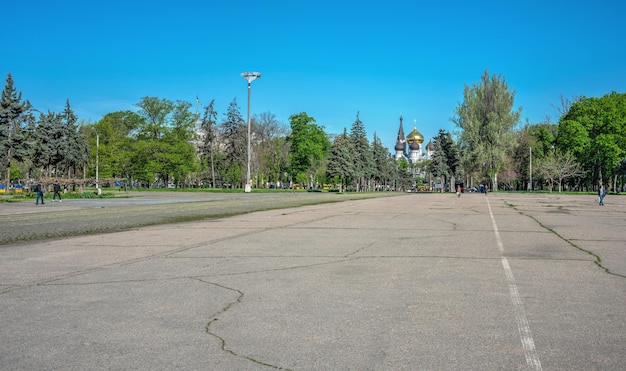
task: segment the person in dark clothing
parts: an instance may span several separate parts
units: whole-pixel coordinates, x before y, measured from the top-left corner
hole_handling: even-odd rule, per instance
[[[604,202],[603,202],[606,195],[606,190],[604,186],[602,185],[601,185],[598,191],[599,203],[599,205],[604,206]]]
[[[61,193],[60,195],[61,187],[58,181],[59,180],[55,180],[53,187],[53,192],[52,202],[54,202],[55,201],[55,197],[58,196],[59,198],[59,202],[62,202]]]
[[[36,205],[38,205],[40,198],[41,200],[42,205],[45,204],[44,199],[45,188],[41,182],[39,182],[36,188],[37,195],[36,198]]]

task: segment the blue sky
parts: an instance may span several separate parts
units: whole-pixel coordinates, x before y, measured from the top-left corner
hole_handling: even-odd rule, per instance
[[[235,96],[245,118],[247,111],[247,83],[240,74],[246,71],[261,71],[262,78],[252,83],[251,113],[271,112],[286,125],[291,114],[305,112],[331,133],[339,133],[353,124],[358,110],[370,139],[375,132],[391,150],[395,143],[401,113],[406,135],[415,123],[428,142],[440,129],[457,130],[450,120],[463,97],[464,86],[478,82],[484,70],[503,76],[516,95],[515,104],[522,107],[522,122],[540,123],[548,116],[556,123],[561,96],[568,98],[576,96],[598,97],[613,91],[626,92],[626,3],[617,0],[577,1],[391,1],[299,1],[295,0],[151,1],[34,1],[0,0],[2,12],[3,45],[0,49],[0,71],[3,87],[7,73],[12,73],[16,87],[38,110],[61,112],[68,98],[78,117],[95,123],[106,113],[131,109],[144,95],[195,103],[196,95],[204,105],[215,99],[220,121]]]

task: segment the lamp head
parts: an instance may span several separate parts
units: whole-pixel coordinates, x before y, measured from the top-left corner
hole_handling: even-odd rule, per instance
[[[261,73],[257,72],[245,72],[240,75],[242,76],[250,83],[257,78],[259,78],[261,77]]]

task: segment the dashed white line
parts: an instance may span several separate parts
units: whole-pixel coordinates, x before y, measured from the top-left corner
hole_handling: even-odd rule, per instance
[[[506,257],[501,256],[501,261],[506,277],[509,288],[510,295],[522,344],[525,354],[526,362],[528,367],[535,370],[543,370],[537,353],[532,335],[525,311],[513,273]],[[487,197],[487,203],[498,248],[501,254],[505,252],[492,209]]]

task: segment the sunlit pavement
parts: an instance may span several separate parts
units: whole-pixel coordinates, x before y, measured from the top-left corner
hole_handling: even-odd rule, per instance
[[[626,197],[608,197],[601,208],[593,196],[478,194],[419,194],[261,212],[222,219],[148,227],[130,231],[0,246],[0,363],[3,369],[201,369],[223,370],[278,369],[310,370],[521,369],[622,369],[626,361]]]

